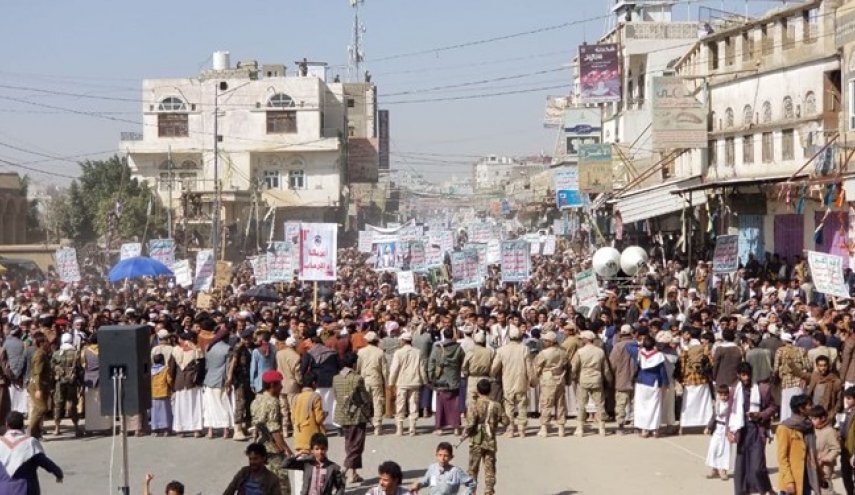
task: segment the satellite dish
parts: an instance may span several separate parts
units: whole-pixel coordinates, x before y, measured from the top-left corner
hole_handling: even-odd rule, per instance
[[[632,276],[636,275],[640,267],[644,265],[648,260],[648,254],[644,249],[638,246],[628,246],[623,252],[620,257],[620,267],[627,275]]]
[[[597,250],[594,254],[592,261],[593,269],[597,275],[606,278],[614,277],[620,269],[621,253],[616,249],[612,247],[604,247]]]

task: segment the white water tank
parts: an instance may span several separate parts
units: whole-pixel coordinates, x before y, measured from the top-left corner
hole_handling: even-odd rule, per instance
[[[213,54],[213,70],[217,71],[221,71],[230,69],[230,51],[215,51]]]

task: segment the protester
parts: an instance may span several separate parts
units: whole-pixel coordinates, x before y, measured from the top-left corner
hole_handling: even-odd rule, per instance
[[[327,458],[328,447],[328,438],[322,433],[314,433],[310,440],[310,453],[287,458],[283,464],[283,468],[291,470],[302,470],[302,495],[345,495],[345,479],[340,466]]]
[[[344,475],[346,479],[351,472],[349,482],[358,483],[364,481],[357,471],[363,467],[362,456],[365,448],[366,434],[366,426],[373,416],[373,405],[372,398],[365,386],[364,378],[354,371],[358,357],[352,353],[346,353],[342,360],[342,369],[333,380],[333,388],[337,405],[335,412],[335,422],[340,425],[345,441]]]
[[[407,488],[402,486],[403,474],[401,467],[393,461],[386,461],[378,466],[378,486],[371,488],[366,495],[410,495],[412,492]]]
[[[778,426],[775,435],[779,468],[778,479],[778,485],[785,493],[799,495],[813,493],[820,493],[821,472],[819,468],[819,460],[815,432],[807,413],[811,406],[810,400],[806,395],[801,394],[790,397],[790,408],[792,415]]]
[[[713,470],[706,478],[710,479],[718,477],[726,481],[728,468],[730,470],[730,454],[731,448],[727,436],[727,422],[731,412],[732,403],[730,395],[730,387],[726,384],[721,384],[716,387],[717,397],[715,405],[715,413],[710,420],[704,434],[711,435],[711,439],[708,448],[706,460],[706,465]]]
[[[279,480],[265,465],[267,461],[267,452],[264,446],[258,443],[250,443],[245,450],[248,465],[238,471],[224,491],[224,495],[244,495],[248,494],[269,495],[281,495]]]
[[[453,457],[453,448],[450,443],[440,442],[436,449],[436,462],[430,465],[423,476],[411,486],[411,490],[417,494],[422,488],[429,488],[429,495],[473,495],[477,483],[475,479],[459,468],[450,464]]]
[[[38,439],[24,433],[24,416],[19,412],[13,411],[8,414],[5,422],[6,432],[0,439],[0,492],[4,495],[37,495],[41,493],[38,476],[38,469],[41,468],[53,474],[57,483],[63,483],[63,470],[53,462],[45,453],[44,449]]]
[[[484,462],[484,477],[485,495],[494,495],[496,479],[496,465],[498,445],[496,438],[497,431],[499,426],[508,426],[510,421],[499,404],[488,397],[492,388],[488,379],[482,378],[476,386],[477,399],[468,403],[466,435],[470,440],[469,451],[469,467],[468,474],[477,481],[481,463]]]

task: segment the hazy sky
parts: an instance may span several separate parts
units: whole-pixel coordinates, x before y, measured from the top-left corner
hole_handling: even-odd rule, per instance
[[[230,51],[232,62],[251,58],[263,63],[284,63],[293,71],[294,61],[305,57],[333,65],[332,73],[346,74],[347,47],[352,33],[352,11],[347,0],[144,1],[86,0],[77,2],[32,0],[21,2],[4,1],[0,9],[0,42],[4,48],[0,77],[0,169],[28,173],[38,182],[62,182],[79,171],[74,162],[82,157],[97,158],[116,152],[120,131],[139,131],[140,112],[138,103],[120,100],[140,98],[140,81],[145,78],[192,77],[211,65],[211,52],[220,49]],[[390,109],[393,167],[412,168],[434,180],[462,172],[477,155],[496,154],[522,155],[551,152],[556,134],[542,127],[545,95],[567,93],[572,78],[567,66],[581,41],[594,41],[605,31],[611,0],[367,0],[361,11],[365,32],[366,65],[378,86],[380,107]],[[575,25],[447,51],[443,47],[570,23]],[[697,17],[699,3],[744,12],[744,0],[694,2],[691,16]],[[778,2],[751,2],[752,12],[782,4]],[[408,100],[463,97],[459,100],[404,104]],[[685,2],[674,9],[685,20],[690,9]],[[90,95],[94,98],[49,94],[53,91]],[[424,90],[447,85],[458,87],[432,91]],[[517,94],[488,97],[483,95],[512,92]],[[74,110],[54,110],[43,105]],[[566,89],[538,89],[560,86]]]

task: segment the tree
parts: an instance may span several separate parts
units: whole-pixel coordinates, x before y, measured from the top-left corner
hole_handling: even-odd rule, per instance
[[[115,155],[107,160],[88,160],[80,163],[82,173],[78,180],[72,181],[66,198],[57,200],[56,208],[51,208],[59,218],[56,221],[63,236],[73,239],[78,245],[94,242],[108,234],[112,245],[134,237],[141,238],[146,231],[149,238],[160,236],[165,229],[158,198],[146,185],[131,177],[131,171],[125,159]],[[65,206],[65,213],[56,210]],[[150,203],[152,214],[148,214]]]

